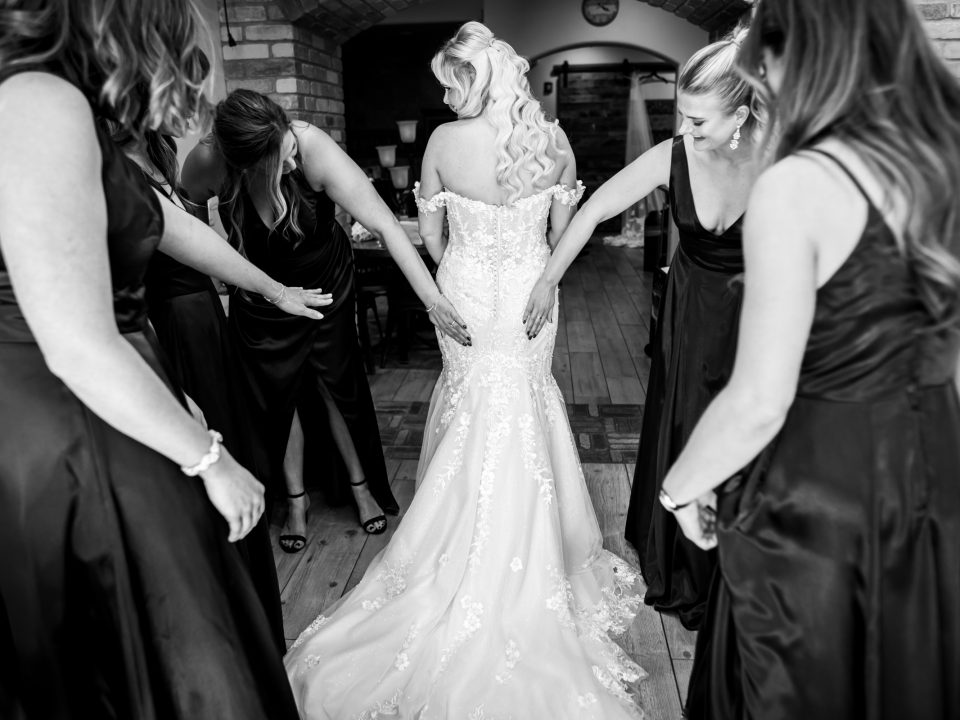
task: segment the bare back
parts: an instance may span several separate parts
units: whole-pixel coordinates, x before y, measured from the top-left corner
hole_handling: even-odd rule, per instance
[[[506,204],[510,193],[497,183],[496,129],[482,117],[460,120],[444,125],[435,132],[433,163],[442,186],[448,190],[465,197],[494,205]],[[561,152],[549,151],[550,158],[556,163],[554,168],[545,176],[532,183],[534,167],[521,172],[524,188],[521,196],[526,197],[559,183],[572,184],[563,174],[571,166],[572,154],[564,133],[559,131],[557,144]]]

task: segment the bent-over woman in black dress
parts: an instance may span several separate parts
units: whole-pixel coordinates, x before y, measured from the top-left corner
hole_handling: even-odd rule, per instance
[[[305,546],[305,497],[299,453],[305,441],[296,410],[322,400],[337,448],[348,469],[351,493],[366,533],[382,533],[387,526],[383,512],[396,514],[399,510],[388,483],[376,415],[361,356],[357,332],[353,260],[351,242],[334,218],[334,202],[383,239],[417,294],[431,310],[430,317],[445,331],[466,342],[466,331],[449,302],[444,299],[412,244],[359,168],[326,133],[305,122],[290,122],[284,111],[269,98],[249,90],[236,90],[218,105],[212,141],[196,147],[184,165],[183,184],[192,202],[203,202],[216,193],[220,198],[221,215],[232,239],[255,264],[292,285],[320,287],[334,297],[322,325],[299,322],[277,313],[269,302],[238,291],[231,299],[230,319],[240,346],[259,433],[273,468],[283,464],[290,510],[280,546],[293,553]],[[335,503],[348,498],[345,487],[324,487],[328,498]]]

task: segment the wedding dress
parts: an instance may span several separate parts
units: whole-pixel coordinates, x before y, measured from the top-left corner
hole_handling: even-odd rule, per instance
[[[302,715],[309,720],[403,718],[411,720],[615,720],[641,717],[636,682],[645,674],[610,637],[627,631],[641,603],[639,573],[602,547],[602,537],[585,483],[561,393],[550,371],[557,325],[549,322],[535,339],[528,339],[521,319],[530,291],[547,262],[546,222],[552,202],[575,205],[584,190],[580,182],[574,190],[555,185],[508,206],[494,206],[443,190],[430,199],[416,198],[421,213],[447,209],[451,239],[437,271],[437,283],[467,324],[471,348],[441,335],[443,370],[431,399],[414,499],[388,546],[373,560],[359,584],[303,631],[284,660]]]

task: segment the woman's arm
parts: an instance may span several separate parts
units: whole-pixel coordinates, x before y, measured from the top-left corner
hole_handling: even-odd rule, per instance
[[[531,292],[523,317],[529,337],[535,337],[550,317],[557,287],[566,270],[589,240],[598,224],[615,216],[653,192],[656,188],[669,182],[673,139],[662,142],[639,157],[602,185],[576,213],[563,233],[543,273]]]
[[[43,73],[23,73],[0,85],[0,157],[5,158],[0,176],[0,246],[19,305],[49,368],[91,411],[115,428],[180,465],[191,466],[207,453],[211,438],[178,402],[156,374],[119,333],[115,322],[106,238],[106,206],[100,173],[102,162],[90,108],[81,93],[65,81]],[[245,504],[230,511],[231,539],[243,536],[262,511],[262,490],[260,486],[260,510],[255,511],[254,489],[246,485]],[[209,489],[236,481],[223,475],[237,465],[227,455],[201,476]],[[218,508],[223,512],[224,497],[218,494]]]
[[[556,250],[558,244],[576,211],[576,205],[569,205],[556,199],[551,204],[550,215],[550,226],[547,239],[551,250]],[[563,153],[557,161],[564,163],[558,182],[566,188],[574,190],[577,186],[577,173],[576,160],[568,140],[564,132],[559,129],[558,146]]]
[[[322,314],[309,308],[332,304],[331,295],[322,293],[322,289],[306,290],[299,288],[287,288],[271,278],[241,255],[212,229],[201,221],[167,200],[160,192],[155,190],[161,201],[164,217],[164,234],[159,247],[160,251],[197,270],[249,291],[261,294],[287,313],[318,319],[323,318]]]
[[[403,228],[377,193],[364,173],[327,134],[307,123],[294,123],[293,127],[298,139],[305,177],[312,187],[324,190],[329,197],[371,232],[383,239],[388,250],[424,306],[432,309],[431,318],[441,330],[463,344],[469,344],[470,340],[465,324],[452,306],[441,294],[433,278]]]
[[[180,187],[181,194],[192,203],[205,207],[208,201],[220,192],[227,173],[222,159],[209,138],[205,138],[192,149],[185,160],[181,170]],[[211,218],[200,217],[209,223]]]
[[[446,128],[442,125],[435,129],[428,141],[421,164],[421,175],[419,189],[419,196],[426,199],[431,198],[443,189],[437,166],[437,159],[442,150],[446,134]],[[418,213],[419,233],[432,259],[438,266],[446,249],[446,242],[443,231],[446,209],[440,204],[435,211]]]
[[[693,505],[675,513],[686,535],[707,548],[716,540],[702,537],[693,501],[715,488],[751,461],[778,433],[794,398],[803,357],[814,314],[817,287],[816,270],[816,234],[830,236],[830,229],[815,225],[824,217],[823,207],[816,206],[831,180],[810,161],[787,158],[762,175],[751,193],[744,230],[745,284],[736,359],[730,381],[706,409],[684,449],[664,480],[663,489],[675,503]]]

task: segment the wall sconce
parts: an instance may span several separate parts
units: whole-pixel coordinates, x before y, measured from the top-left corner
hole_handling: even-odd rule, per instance
[[[415,142],[418,120],[398,120],[397,124],[400,136],[401,142],[406,143],[410,143]]]
[[[395,165],[396,159],[396,145],[386,145],[382,146],[375,146],[378,153],[380,165],[386,168],[391,168]]]
[[[553,83],[549,81],[543,83],[543,96],[550,96],[553,92]]]
[[[402,190],[408,186],[409,182],[409,166],[406,165],[389,167],[392,183],[395,189]]]

